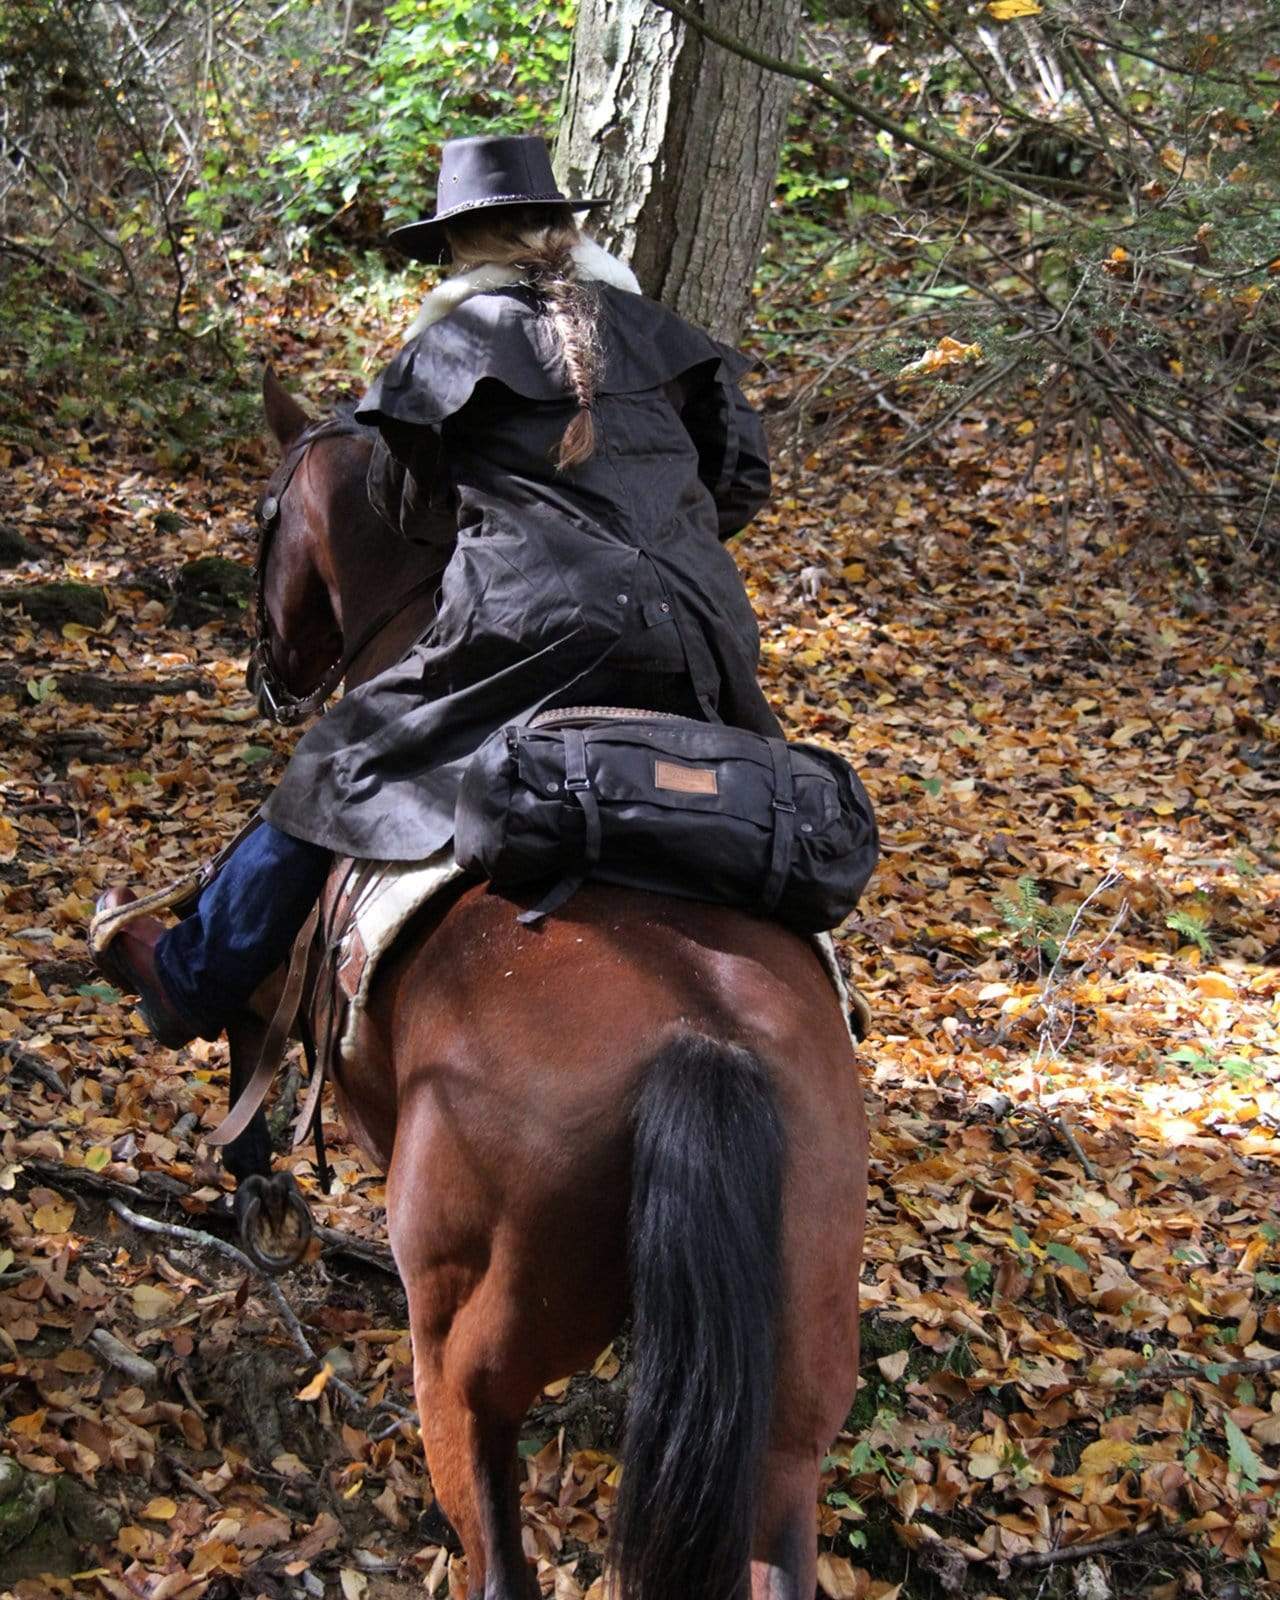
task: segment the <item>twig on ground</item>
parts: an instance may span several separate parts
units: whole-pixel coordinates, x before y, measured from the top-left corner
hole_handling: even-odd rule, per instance
[[[140,1231],[175,1239],[194,1247],[211,1250],[223,1256],[245,1272],[259,1278],[271,1299],[295,1346],[303,1358],[314,1365],[319,1365],[319,1358],[308,1340],[300,1322],[278,1284],[262,1275],[248,1255],[217,1236],[179,1225],[150,1218],[133,1211],[117,1198],[110,1201],[112,1211],[124,1221]],[[369,1403],[361,1393],[332,1372],[325,1387],[331,1387],[358,1409],[369,1410]]]
[[[207,1420],[208,1413],[195,1396],[186,1373],[180,1367],[175,1374],[176,1383],[193,1412],[202,1420]]]
[[[1177,1365],[1166,1365],[1158,1361],[1153,1361],[1133,1374],[1136,1381],[1193,1377],[1214,1383],[1224,1377],[1260,1375],[1280,1370],[1280,1353],[1271,1356],[1224,1362],[1208,1359],[1201,1365],[1186,1361]]]
[[[1082,1168],[1091,1181],[1097,1181],[1097,1172],[1093,1165],[1081,1146],[1075,1133],[1064,1115],[1052,1115],[1049,1119],[1051,1125],[1079,1162]]]
[[[220,1511],[224,1509],[221,1502],[192,1475],[169,1457],[167,1463],[175,1479],[184,1487],[207,1505]]]
[[[64,1097],[68,1094],[68,1089],[53,1067],[31,1052],[23,1049],[15,1043],[5,1043],[0,1049],[10,1062],[13,1072],[25,1075],[41,1082],[52,1092]]]
[[[146,1386],[158,1381],[159,1369],[152,1361],[135,1353],[104,1329],[98,1328],[90,1334],[87,1343],[97,1351],[101,1359],[139,1385]]]
[[[139,1192],[161,1203],[181,1201],[192,1193],[182,1183],[163,1174],[149,1172],[141,1174],[135,1186],[86,1169],[38,1159],[27,1159],[22,1162],[24,1170],[48,1183],[82,1190],[108,1199],[137,1200]],[[345,1257],[397,1279],[398,1273],[389,1250],[338,1229],[316,1226],[314,1232],[326,1248],[325,1256]],[[230,1218],[212,1207],[204,1216],[225,1222]]]
[[[1184,1530],[1177,1526],[1168,1528],[1155,1528],[1132,1534],[1120,1534],[1094,1541],[1055,1547],[1043,1552],[1025,1552],[1011,1558],[1011,1565],[1027,1568],[1038,1568],[1069,1560],[1085,1559],[1096,1555],[1126,1552],[1135,1546],[1162,1541],[1176,1541],[1188,1537]]]

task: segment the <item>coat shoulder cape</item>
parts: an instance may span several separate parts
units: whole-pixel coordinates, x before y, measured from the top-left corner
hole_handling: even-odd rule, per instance
[[[549,318],[541,314],[536,293],[524,287],[507,287],[474,295],[443,319],[427,327],[399,351],[356,408],[356,419],[375,426],[384,420],[436,427],[462,409],[482,380],[491,379],[530,401],[563,401],[571,392],[557,335]],[[602,395],[635,393],[653,389],[700,367],[714,368],[716,377],[735,382],[751,365],[749,358],[709,337],[652,299],[600,285],[600,334],[604,351],[604,371],[596,391]]]

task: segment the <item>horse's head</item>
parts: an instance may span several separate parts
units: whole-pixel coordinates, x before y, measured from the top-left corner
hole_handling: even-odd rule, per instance
[[[300,721],[334,691],[348,664],[344,654],[344,589],[334,535],[369,516],[363,481],[369,446],[355,425],[338,418],[315,422],[267,367],[262,386],[266,419],[281,449],[281,458],[257,505],[258,554],[257,640],[249,662],[249,685],[264,716],[286,724]]]

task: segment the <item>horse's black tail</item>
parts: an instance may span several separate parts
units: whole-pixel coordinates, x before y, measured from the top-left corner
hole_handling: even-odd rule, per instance
[[[623,1455],[624,1468],[615,1517],[614,1554],[619,1600],[743,1600],[748,1592],[750,1551],[763,1453],[767,1443],[773,1393],[776,1309],[780,1290],[783,1135],[771,1085],[762,1062],[746,1050],[692,1035],[674,1042],[651,1063],[642,1082],[635,1114],[630,1229],[634,1361]]]

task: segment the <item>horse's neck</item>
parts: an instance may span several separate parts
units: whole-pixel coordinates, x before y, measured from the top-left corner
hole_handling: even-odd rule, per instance
[[[383,621],[349,669],[344,682],[350,690],[397,662],[434,620],[437,583],[433,581],[442,569],[439,553],[413,545],[388,528],[371,509],[358,528],[349,524],[339,537],[334,566],[335,599],[344,641],[352,646]]]
[[[353,665],[345,680],[346,688],[354,688],[400,660],[408,650],[425,632],[435,617],[436,584],[430,580],[439,576],[439,568],[422,561],[402,588],[406,591],[417,582],[428,581],[427,590],[417,594],[390,620],[384,625]]]

